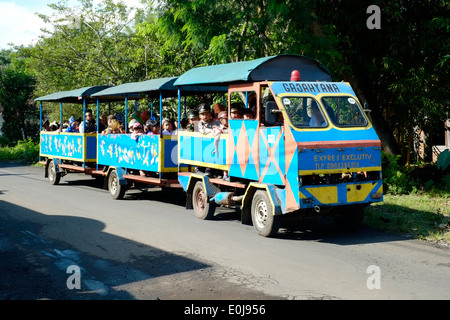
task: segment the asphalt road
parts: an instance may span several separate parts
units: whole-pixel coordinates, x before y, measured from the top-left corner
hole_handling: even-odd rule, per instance
[[[167,192],[157,188],[129,190],[123,200],[113,200],[96,180],[83,174],[70,174],[62,178],[59,185],[53,186],[44,177],[43,168],[1,163],[0,171],[0,300],[42,299],[63,300],[107,300],[111,299],[162,300],[300,300],[319,299],[340,300],[421,299],[450,300],[450,248],[410,239],[365,228],[353,233],[339,231],[333,221],[317,218],[291,224],[281,230],[277,238],[265,238],[257,235],[252,226],[241,224],[236,213],[228,209],[219,209],[213,221],[198,220],[192,212],[184,208],[184,192]]]

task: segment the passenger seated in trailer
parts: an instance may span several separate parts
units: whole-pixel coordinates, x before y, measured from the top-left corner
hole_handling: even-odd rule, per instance
[[[96,125],[94,120],[93,115],[91,111],[87,111],[85,114],[85,120],[80,123],[79,130],[80,133],[95,133],[97,129],[96,130]]]
[[[198,112],[194,111],[191,111],[188,116],[188,123],[186,129],[187,131],[191,132],[198,131],[198,129],[196,130],[197,123],[199,120]]]
[[[228,132],[228,116],[226,111],[221,111],[218,115],[218,120],[219,118],[220,125],[214,129],[214,146],[215,148],[212,154],[217,154],[217,157],[219,157],[219,152],[218,147],[220,139],[221,134],[227,134]],[[220,177],[220,173],[217,174],[218,178],[222,178],[225,180],[229,181],[228,171],[224,170],[221,176]]]
[[[50,124],[49,120],[47,120],[43,123],[42,127],[42,131],[51,131]]]
[[[111,134],[118,134],[122,133],[120,128],[120,124],[116,119],[112,119],[109,123],[108,127],[104,130],[102,131],[102,135]]]
[[[213,105],[213,112],[212,117],[214,120],[218,120],[218,116],[220,112],[225,111],[226,111],[226,107],[224,105],[217,103]]]
[[[69,128],[69,124],[68,121],[65,121],[62,126],[61,131],[62,132],[67,132],[68,126]]]
[[[99,131],[100,133],[104,131],[107,127],[108,125],[108,119],[106,115],[103,114],[99,116]]]
[[[66,132],[73,133],[77,133],[79,132],[78,125],[73,116],[69,119],[69,125],[66,131]]]
[[[171,135],[173,134],[173,130],[174,126],[172,122],[169,118],[164,118],[162,122],[162,135]]]
[[[212,133],[215,127],[219,126],[219,122],[212,120],[212,117],[210,109],[207,105],[203,103],[199,107],[199,114],[200,120],[198,126],[198,128],[199,132],[205,134]]]
[[[134,124],[136,123],[140,123],[135,119],[131,119],[128,124],[128,131],[130,132],[127,132],[132,134],[134,130]]]
[[[178,131],[186,131],[186,129],[188,122],[187,117],[186,119],[185,117],[180,120],[180,124],[178,124],[178,120],[176,119],[174,120],[175,128],[172,133],[173,135],[177,135],[178,133]]]
[[[189,120],[185,117],[181,119],[180,124],[180,128],[179,130],[183,131],[187,130],[188,121]]]
[[[144,132],[146,127],[146,134],[149,135],[159,135],[160,133],[160,125],[157,121],[153,120],[147,120],[145,125],[144,130]]]
[[[112,133],[112,130],[111,125],[114,120],[115,122],[115,123],[119,124],[119,128],[120,130],[120,125],[115,115],[108,115],[107,118],[107,127],[102,131],[100,132],[103,134],[107,134]]]
[[[59,123],[55,121],[51,123],[50,126],[50,131],[57,132],[59,128]]]
[[[117,120],[118,120],[121,125],[125,124],[125,118],[123,114],[121,113],[116,113],[115,116]]]
[[[133,131],[131,135],[131,139],[138,141],[140,136],[144,135],[144,130],[142,124],[138,122],[135,122],[133,125]]]

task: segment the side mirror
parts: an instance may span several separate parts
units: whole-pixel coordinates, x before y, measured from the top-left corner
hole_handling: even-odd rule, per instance
[[[277,114],[279,110],[278,109],[275,102],[274,101],[270,101],[266,103],[265,114],[265,121],[267,125],[274,125],[277,119]]]
[[[370,113],[371,111],[372,110],[368,109],[368,103],[366,102],[364,103],[364,107],[363,111],[367,113]]]

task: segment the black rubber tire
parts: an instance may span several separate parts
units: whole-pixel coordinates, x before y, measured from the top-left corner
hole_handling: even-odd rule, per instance
[[[253,197],[251,208],[251,217],[253,225],[258,234],[265,237],[272,237],[276,235],[280,227],[281,221],[280,216],[273,214],[273,206],[266,191],[262,190],[257,190]]]
[[[59,184],[61,177],[61,173],[57,172],[56,171],[55,165],[53,160],[49,162],[47,170],[47,175],[51,184],[54,185],[55,185]]]
[[[209,220],[213,218],[215,211],[216,207],[216,203],[209,203],[207,198],[207,194],[204,189],[202,181],[197,181],[194,187],[192,194],[192,202],[195,214],[197,218],[204,220]]]
[[[116,171],[117,170],[112,170],[109,175],[108,180],[108,189],[111,196],[114,200],[118,200],[123,198],[126,190],[126,185],[120,185],[119,181],[119,177]]]

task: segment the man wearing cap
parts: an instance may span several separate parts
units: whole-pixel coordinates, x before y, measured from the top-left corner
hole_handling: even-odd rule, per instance
[[[216,134],[226,134],[228,131],[228,116],[226,111],[221,111],[218,115],[218,120],[220,123],[220,125],[214,130],[216,130]]]
[[[207,105],[202,103],[199,107],[199,115],[200,119],[198,129],[200,133],[206,134],[211,133],[213,132],[214,128],[219,126],[219,122],[212,120],[212,117],[210,109]]]

